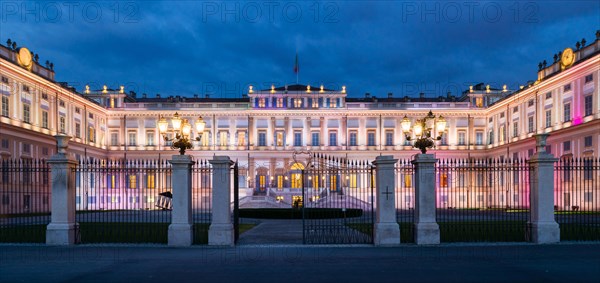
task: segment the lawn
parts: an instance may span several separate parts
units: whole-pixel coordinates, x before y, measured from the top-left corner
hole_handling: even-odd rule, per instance
[[[239,209],[239,216],[243,218],[277,219],[303,219],[303,214],[302,209],[288,208],[248,208],[246,209]],[[344,211],[339,208],[304,208],[304,217],[307,219],[320,219],[343,218],[359,217],[362,216],[362,209],[347,209]]]

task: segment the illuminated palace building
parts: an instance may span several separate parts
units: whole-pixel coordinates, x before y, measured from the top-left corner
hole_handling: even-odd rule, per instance
[[[186,151],[196,159],[210,159],[214,155],[225,155],[241,162],[240,181],[246,194],[259,194],[272,191],[289,192],[280,194],[291,204],[293,192],[301,187],[299,172],[305,166],[302,162],[294,163],[293,151],[311,151],[354,160],[372,160],[379,155],[391,155],[400,159],[409,159],[418,152],[405,137],[400,123],[405,116],[413,122],[431,111],[446,118],[447,124],[441,139],[430,153],[435,153],[438,158],[485,158],[526,159],[534,153],[535,142],[532,136],[537,133],[550,133],[547,149],[557,157],[597,157],[600,149],[600,101],[599,97],[600,53],[600,30],[592,42],[581,41],[540,64],[536,80],[512,90],[505,86],[473,85],[459,95],[431,94],[410,97],[393,95],[350,97],[351,88],[328,89],[319,85],[313,86],[296,84],[263,88],[249,86],[242,98],[210,98],[206,96],[151,96],[128,93],[122,86],[102,87],[95,91],[86,86],[79,92],[68,84],[56,82],[52,63],[41,63],[37,55],[9,41],[7,46],[0,46],[1,138],[0,154],[3,159],[29,159],[48,158],[55,153],[55,134],[72,135],[68,150],[77,158],[118,160],[125,159],[169,159],[178,151],[170,149],[159,132],[158,121],[160,117],[171,118],[175,112],[192,123],[201,115],[207,125],[200,141],[194,141],[194,149]],[[143,176],[129,176],[138,180],[119,180],[125,186],[142,192],[148,184]],[[115,186],[108,182],[95,185],[98,191]],[[345,186],[352,187],[361,186],[361,180],[350,180]],[[413,186],[410,178],[398,178],[403,186]],[[445,182],[451,178],[445,176],[436,182]]]

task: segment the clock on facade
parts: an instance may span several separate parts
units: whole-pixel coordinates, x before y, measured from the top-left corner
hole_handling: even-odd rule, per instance
[[[572,49],[571,48],[567,48],[562,52],[561,61],[561,69],[564,69],[571,66],[574,62],[575,58],[575,55]]]
[[[25,68],[31,71],[33,64],[31,52],[26,48],[25,47],[21,47],[18,51],[17,56],[17,60],[20,65]]]

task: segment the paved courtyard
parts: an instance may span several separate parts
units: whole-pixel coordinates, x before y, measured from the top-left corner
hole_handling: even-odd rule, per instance
[[[435,247],[418,247],[410,245],[393,248],[361,247],[305,246],[296,245],[280,246],[247,245],[234,248],[212,248],[208,247],[172,248],[161,246],[100,246],[50,247],[42,245],[0,245],[0,282],[235,282],[600,282],[600,245],[596,244],[569,244],[547,245],[517,244],[505,245],[443,245]]]

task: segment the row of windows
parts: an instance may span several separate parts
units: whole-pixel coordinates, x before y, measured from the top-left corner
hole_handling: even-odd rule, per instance
[[[321,107],[330,108],[338,108],[342,107],[343,98],[317,98],[310,97],[306,98],[289,98],[290,103],[289,108],[317,108]],[[264,97],[254,98],[254,108],[288,108],[288,98],[279,97],[277,98],[274,97],[270,98]],[[306,106],[304,104],[306,100]]]

